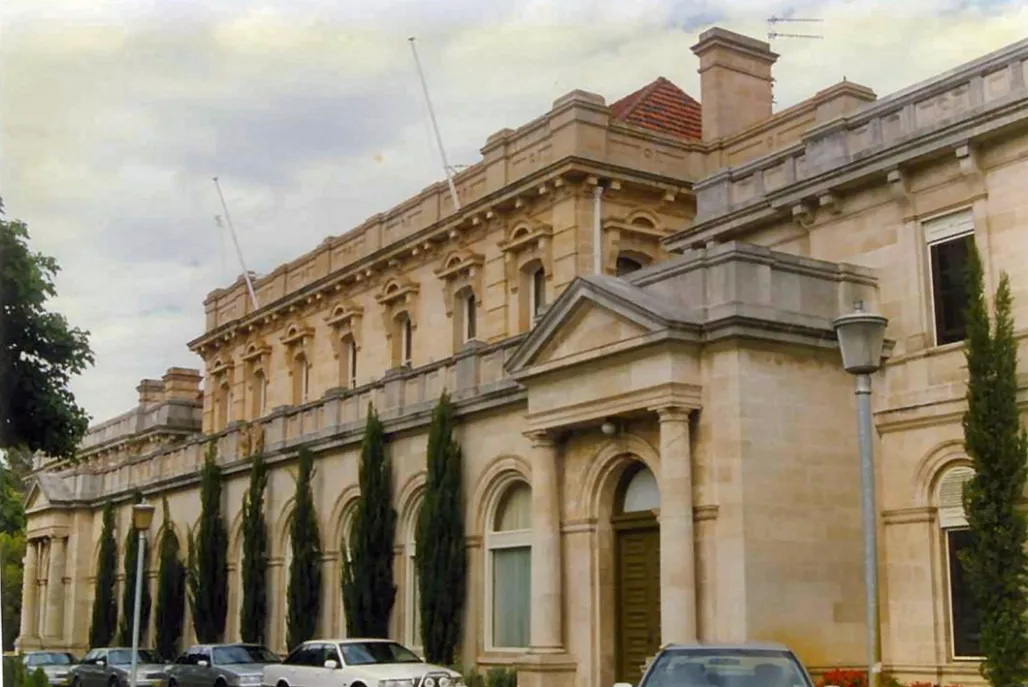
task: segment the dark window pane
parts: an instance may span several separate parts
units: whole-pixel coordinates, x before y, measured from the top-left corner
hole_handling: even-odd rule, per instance
[[[936,346],[961,341],[965,338],[965,324],[964,320],[967,301],[965,279],[965,267],[973,239],[973,234],[930,246],[932,278],[932,292],[936,333]]]
[[[971,531],[967,529],[947,530],[950,586],[950,603],[953,644],[953,653],[955,657],[977,657],[981,655],[980,646],[980,624],[977,605],[959,557],[961,551],[969,548],[971,544]]]
[[[616,261],[616,276],[621,277],[637,270],[641,269],[642,265],[637,261],[627,257],[619,256]]]

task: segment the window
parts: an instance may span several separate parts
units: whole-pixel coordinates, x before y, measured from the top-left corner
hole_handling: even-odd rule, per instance
[[[960,552],[971,545],[972,539],[963,508],[963,486],[974,474],[972,468],[958,467],[949,470],[938,483],[938,509],[939,523],[944,535],[945,564],[948,583],[948,600],[952,657],[960,659],[975,659],[981,657],[980,642],[980,622],[977,604],[960,560]]]
[[[346,347],[347,353],[348,375],[348,384],[349,388],[357,388],[358,350],[355,340],[351,338]]]
[[[400,355],[400,365],[410,365],[412,360],[412,347],[413,343],[412,338],[413,334],[412,329],[412,323],[408,314],[405,313],[400,316],[400,340],[401,344]]]
[[[532,273],[530,297],[530,314],[533,321],[537,317],[541,314],[546,304],[546,300],[545,285],[546,277],[544,268],[540,266]]]
[[[628,257],[618,255],[616,262],[615,272],[617,277],[621,277],[642,268],[642,264],[638,261]]]
[[[251,391],[253,403],[252,412],[253,418],[259,418],[264,416],[267,409],[267,388],[268,382],[262,370],[258,368],[253,374],[252,387]]]
[[[476,301],[473,293],[469,293],[464,296],[463,306],[464,343],[475,339],[477,335],[477,322]]]
[[[422,659],[398,643],[389,641],[367,640],[341,643],[339,647],[347,666],[406,664],[423,663]]]
[[[965,337],[964,311],[967,301],[965,278],[965,267],[974,239],[974,221],[970,209],[941,217],[924,223],[923,227],[929,254],[932,305],[936,346],[962,341]]]
[[[309,400],[310,386],[310,365],[305,353],[300,353],[294,358],[293,373],[293,405],[299,405],[305,403]]]
[[[487,542],[489,568],[486,575],[490,595],[489,606],[491,621],[489,629],[491,646],[498,649],[524,649],[530,644],[531,581],[531,489],[527,483],[517,482],[503,494],[492,520]]]
[[[289,605],[289,581],[291,577],[291,568],[293,560],[291,535],[287,534],[284,543],[282,574],[282,593],[281,593],[283,613],[282,614],[282,638],[280,644],[288,650],[288,627]],[[292,517],[287,525],[287,532],[291,531],[292,523]]]
[[[227,380],[227,376],[223,374],[218,377],[217,384],[215,431],[226,428],[230,421],[231,403],[231,390]]]
[[[405,597],[407,606],[405,615],[406,619],[405,636],[406,643],[412,647],[418,648],[422,647],[420,620],[420,606],[418,569],[416,562],[416,535],[421,506],[420,502],[411,510],[412,514],[406,528],[405,559],[407,565],[405,579],[407,589]]]

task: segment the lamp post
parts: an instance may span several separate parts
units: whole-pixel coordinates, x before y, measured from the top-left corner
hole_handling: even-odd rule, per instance
[[[132,646],[130,681],[130,687],[137,687],[137,669],[140,633],[142,585],[146,583],[143,579],[143,564],[146,542],[145,535],[152,523],[155,509],[153,505],[145,503],[138,503],[133,506],[132,513],[133,528],[138,532],[138,541],[134,600]]]
[[[854,303],[854,312],[837,318],[832,322],[837,335],[845,370],[856,376],[856,391],[858,406],[859,439],[861,458],[861,489],[864,560],[866,620],[866,645],[869,687],[877,687],[880,683],[880,659],[878,597],[878,564],[875,483],[875,475],[873,461],[871,403],[871,374],[880,369],[887,318],[882,316],[865,312],[861,300]]]

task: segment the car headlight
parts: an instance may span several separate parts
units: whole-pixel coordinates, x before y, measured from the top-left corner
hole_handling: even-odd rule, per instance
[[[253,674],[243,675],[237,677],[238,684],[243,685],[256,685],[261,683],[262,677],[261,675]]]
[[[414,680],[409,678],[405,679],[395,679],[379,680],[379,687],[414,687]]]
[[[162,680],[166,675],[162,672],[149,672],[144,674],[143,679],[150,680]]]

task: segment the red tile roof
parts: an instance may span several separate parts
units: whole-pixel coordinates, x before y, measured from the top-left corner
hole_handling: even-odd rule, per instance
[[[695,140],[702,139],[700,103],[664,77],[658,77],[655,81],[609,105],[614,119],[657,132]]]

